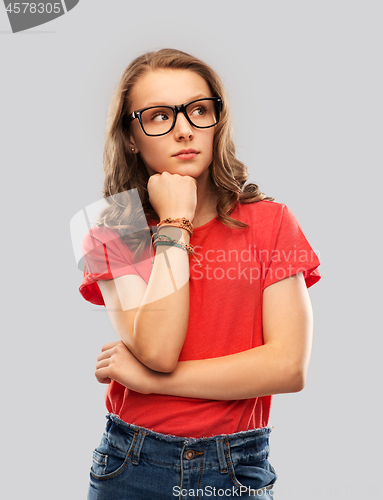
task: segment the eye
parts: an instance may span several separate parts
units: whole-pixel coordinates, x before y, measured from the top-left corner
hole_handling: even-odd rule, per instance
[[[166,114],[162,112],[160,112],[153,114],[153,116],[151,118],[152,121],[159,122],[165,121],[169,119],[169,116]]]
[[[205,114],[206,112],[206,107],[201,105],[200,105],[199,106],[193,109],[190,114],[194,116],[201,116]]]

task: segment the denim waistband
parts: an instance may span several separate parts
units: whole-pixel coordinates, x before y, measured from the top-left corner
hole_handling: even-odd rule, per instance
[[[194,438],[173,436],[159,433],[136,425],[124,422],[116,415],[108,413],[107,418],[106,434],[109,443],[116,448],[131,455],[132,463],[137,465],[141,459],[160,464],[172,466],[183,457],[184,467],[195,466],[196,460],[203,455],[206,466],[217,464],[217,458],[222,473],[226,473],[228,466],[226,458],[230,449],[231,460],[245,456],[258,457],[262,459],[267,458],[269,450],[269,435],[271,431],[270,427],[252,429],[231,434],[225,434],[209,437]]]

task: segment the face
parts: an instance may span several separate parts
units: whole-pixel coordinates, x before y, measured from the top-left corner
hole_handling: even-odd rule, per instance
[[[135,150],[141,157],[150,175],[166,171],[172,174],[188,175],[197,179],[208,178],[208,170],[213,158],[213,141],[216,126],[206,129],[200,129],[193,127],[182,113],[178,113],[175,126],[167,135],[152,137],[145,135],[140,126],[138,119],[132,120],[130,140]],[[131,102],[130,112],[146,107],[160,105],[178,105],[198,99],[212,96],[208,84],[201,76],[190,70],[161,69],[148,72],[142,76],[133,88],[130,96]],[[185,150],[193,150],[194,152],[183,154],[179,152]]]

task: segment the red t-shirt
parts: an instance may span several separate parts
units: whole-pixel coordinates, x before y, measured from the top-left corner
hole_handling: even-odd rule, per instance
[[[189,255],[190,275],[190,308],[188,329],[179,360],[183,361],[219,357],[244,351],[263,344],[262,323],[262,295],[264,288],[280,280],[303,271],[307,288],[321,279],[317,268],[320,262],[304,235],[296,218],[285,205],[268,201],[260,202],[245,204],[238,203],[230,215],[237,220],[247,223],[249,227],[245,229],[232,229],[221,223],[218,217],[195,229],[190,241],[201,264],[201,269],[193,257]],[[230,401],[211,400],[154,394],[144,395],[128,389],[113,381],[108,387],[106,393],[106,404],[108,411],[117,415],[126,422],[154,430],[161,433],[196,438],[237,432],[268,426],[272,396]],[[110,279],[129,274],[139,275],[148,283],[152,266],[148,246],[138,263],[134,262],[127,247],[119,239],[115,231],[105,228],[92,228],[92,236],[88,234],[83,243],[85,259],[84,277],[80,292],[86,300],[99,305],[105,305],[96,280]]]

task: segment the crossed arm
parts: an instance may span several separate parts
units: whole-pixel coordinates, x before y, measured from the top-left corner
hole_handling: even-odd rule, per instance
[[[95,375],[100,383],[109,383],[114,380],[131,389],[143,393],[155,393],[187,397],[223,400],[245,399],[273,394],[301,391],[305,384],[311,350],[313,325],[311,303],[302,272],[268,286],[263,293],[263,327],[264,345],[239,353],[212,359],[177,362],[173,370],[158,371],[148,367],[135,356],[127,346],[121,333],[121,341],[105,345],[97,359]],[[111,299],[113,292],[111,282],[98,283],[105,298]],[[110,314],[117,331],[121,331],[121,311],[119,316],[117,312]],[[124,276],[114,280],[116,286],[126,285],[130,277]],[[130,325],[134,324],[134,311],[130,311]],[[120,324],[116,318],[120,317]]]

